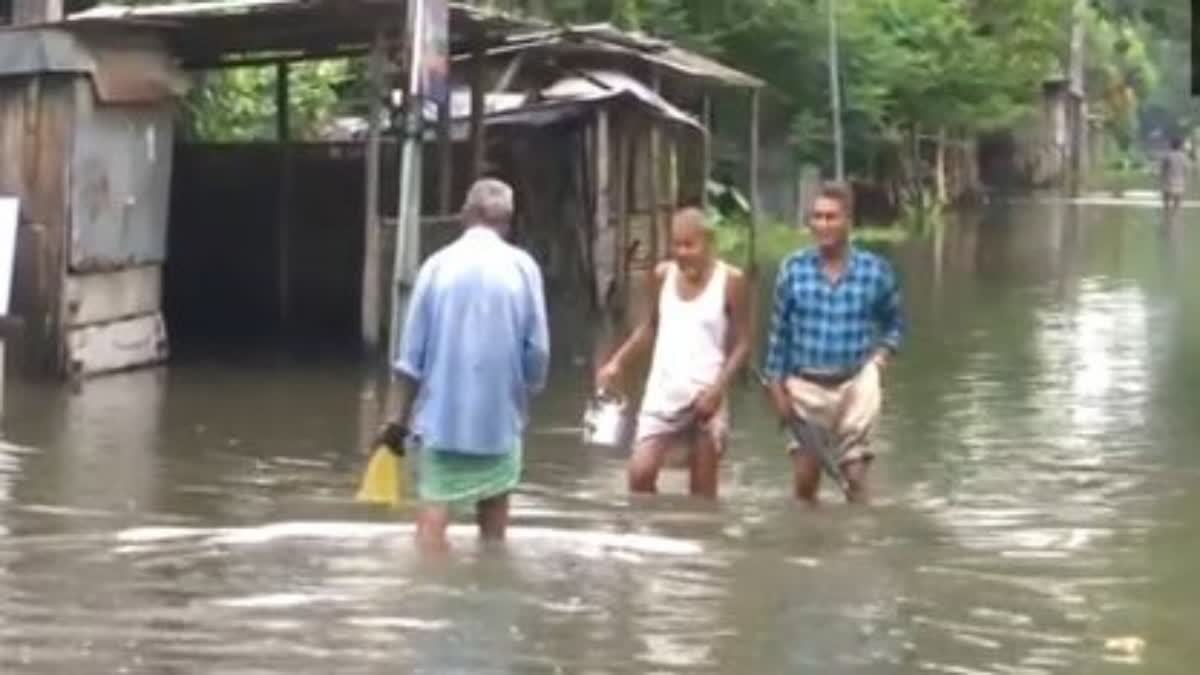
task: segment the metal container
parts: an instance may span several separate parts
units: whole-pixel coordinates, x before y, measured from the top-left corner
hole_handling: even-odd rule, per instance
[[[627,404],[623,397],[602,392],[597,392],[588,405],[583,418],[583,440],[584,444],[613,447],[618,446],[624,438]]]

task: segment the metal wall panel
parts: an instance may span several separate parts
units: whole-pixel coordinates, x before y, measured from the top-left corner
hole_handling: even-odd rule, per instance
[[[71,168],[71,239],[70,268],[75,271],[102,271],[128,265],[164,262],[166,257],[166,230],[173,143],[173,121],[171,108],[165,105],[152,107],[110,106],[95,103],[90,85],[83,81],[78,92],[79,110]]]

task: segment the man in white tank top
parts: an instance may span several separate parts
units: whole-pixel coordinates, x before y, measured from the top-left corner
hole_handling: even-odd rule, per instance
[[[655,493],[658,473],[677,442],[687,445],[691,495],[716,497],[718,460],[725,447],[729,427],[726,390],[746,359],[749,349],[749,325],[745,278],[740,270],[717,259],[714,248],[714,233],[701,210],[689,207],[676,213],[672,223],[673,260],[658,264],[649,287],[650,307],[645,320],[596,374],[599,388],[612,391],[629,360],[653,346],[652,362],[638,418],[634,450],[628,464],[629,490],[639,493]]]

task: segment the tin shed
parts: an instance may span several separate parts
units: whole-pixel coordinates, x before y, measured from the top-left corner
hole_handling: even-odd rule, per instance
[[[165,258],[166,217],[173,139],[174,99],[185,92],[185,81],[154,36],[135,29],[98,33],[34,25],[0,30],[0,192],[18,197],[21,203],[17,268],[13,292],[14,313],[23,317],[19,352],[35,371],[86,374],[157,362],[167,357],[167,340],[159,303],[161,271]]]

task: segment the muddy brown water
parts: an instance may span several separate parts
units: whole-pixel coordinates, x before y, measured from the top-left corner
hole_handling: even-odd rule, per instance
[[[586,336],[571,319],[557,322],[551,390],[535,404],[525,481],[515,500],[510,541],[500,549],[480,548],[466,523],[453,531],[454,554],[441,565],[419,558],[411,546],[411,514],[370,511],[351,501],[371,410],[362,365],[341,356],[234,354],[184,357],[167,369],[102,378],[76,390],[10,382],[0,450],[0,673],[1005,673],[1193,673],[1198,659],[1200,524],[1200,224],[1189,210],[1177,231],[1165,232],[1152,206],[997,205],[980,218],[887,250],[903,273],[911,332],[904,355],[889,373],[873,506],[809,511],[791,504],[786,463],[759,394],[748,384],[734,398],[735,434],[716,505],[690,501],[678,470],[665,475],[658,499],[631,499],[624,489],[621,453],[580,446],[577,428],[588,388]]]

